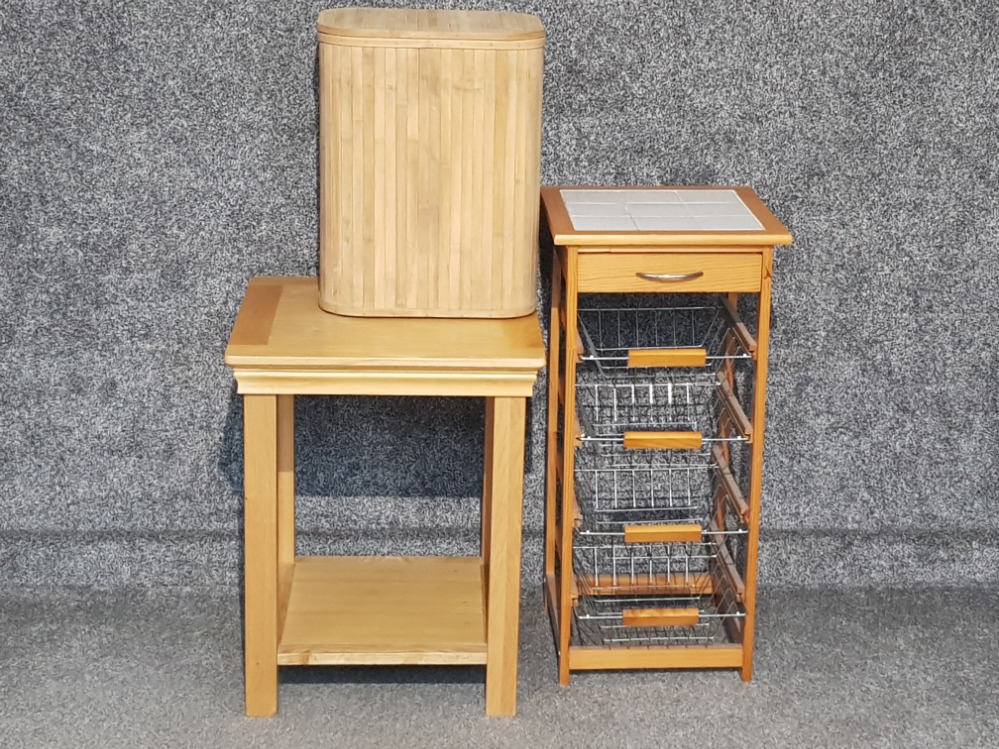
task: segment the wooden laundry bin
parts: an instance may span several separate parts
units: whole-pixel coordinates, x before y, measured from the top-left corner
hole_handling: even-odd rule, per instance
[[[534,15],[503,12],[350,8],[322,11],[318,17],[320,226],[320,306],[328,312],[358,316],[472,317],[516,317],[534,312],[536,305],[544,28]]]

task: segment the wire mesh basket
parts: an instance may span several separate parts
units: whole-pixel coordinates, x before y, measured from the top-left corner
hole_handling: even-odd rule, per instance
[[[741,622],[745,617],[744,610],[733,600],[720,600],[712,595],[696,596],[634,596],[603,598],[589,598],[581,600],[573,610],[573,637],[575,645],[607,647],[645,647],[677,645],[706,645],[741,641]]]
[[[636,367],[675,366],[713,367],[727,360],[751,360],[750,349],[756,345],[746,327],[739,321],[734,309],[718,297],[709,304],[693,306],[608,308],[585,308],[578,311],[580,337],[583,344],[582,361],[591,363],[603,373]]]
[[[700,447],[703,442],[744,442],[751,437],[751,425],[731,385],[723,376],[710,372],[680,373],[664,369],[653,376],[638,378],[621,377],[608,381],[579,380],[576,387],[576,398],[582,441],[607,441],[637,447],[689,448]],[[686,433],[689,439],[659,440],[643,439],[641,435],[650,432]],[[634,444],[628,445],[628,433],[634,437]]]
[[[600,596],[648,594],[704,593],[706,585],[713,585],[712,577],[716,566],[722,568],[729,581],[741,588],[741,577],[735,567],[730,550],[724,541],[729,537],[745,537],[746,530],[736,527],[719,528],[711,524],[704,532],[700,540],[675,543],[660,542],[629,543],[616,534],[582,531],[575,532],[573,555],[579,590],[583,595]]]
[[[694,527],[705,528],[722,511],[741,527],[748,521],[748,505],[730,467],[732,461],[741,458],[731,449],[726,456],[719,445],[692,451],[664,451],[660,453],[645,451],[628,451],[607,447],[602,450],[580,450],[576,465],[574,491],[585,528],[604,533],[626,534],[638,526],[652,526],[679,530],[678,538],[684,538],[682,531]]]
[[[574,546],[574,565],[578,595],[573,614],[575,640],[577,644],[613,647],[700,644],[739,641],[745,611],[743,601],[746,587],[732,559],[727,531],[718,531],[697,542],[670,544],[628,544],[605,534],[577,533]]]

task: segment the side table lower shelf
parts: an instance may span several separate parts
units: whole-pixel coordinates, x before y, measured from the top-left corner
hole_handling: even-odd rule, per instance
[[[485,664],[487,659],[484,569],[480,557],[299,557],[296,561],[278,649],[278,665],[378,665]]]

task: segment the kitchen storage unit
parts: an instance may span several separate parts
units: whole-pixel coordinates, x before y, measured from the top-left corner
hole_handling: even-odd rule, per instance
[[[554,242],[551,316],[544,594],[558,651],[560,683],[567,684],[573,670],[645,668],[739,668],[745,681],[752,677],[764,416],[773,248],[791,241],[789,233],[748,187],[580,188],[543,188],[542,201]]]
[[[505,12],[351,8],[322,11],[318,17],[320,138],[320,306],[327,311],[356,316],[513,317],[531,314],[536,308],[538,204],[544,29],[536,16]]]

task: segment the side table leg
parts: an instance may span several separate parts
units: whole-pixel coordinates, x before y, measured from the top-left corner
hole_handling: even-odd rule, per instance
[[[277,397],[272,395],[246,395],[244,399],[244,525],[245,685],[246,712],[248,716],[270,716],[276,714],[278,693],[277,636]]]
[[[481,533],[480,554],[483,564],[487,610],[488,614],[488,596],[491,520],[492,510],[493,452],[494,404],[492,398],[485,398],[485,424],[483,470],[483,483],[481,507]]]
[[[277,400],[277,425],[278,435],[277,458],[277,554],[278,576],[278,638],[280,639],[288,603],[294,569],[296,548],[295,515],[295,438],[294,395],[278,395]]]
[[[516,711],[521,562],[523,486],[525,427],[525,398],[497,398],[492,403],[489,467],[491,508],[488,578],[486,695],[486,714],[493,716],[513,716]]]

